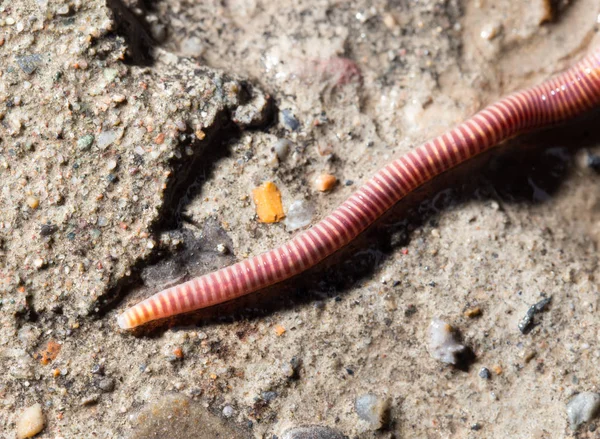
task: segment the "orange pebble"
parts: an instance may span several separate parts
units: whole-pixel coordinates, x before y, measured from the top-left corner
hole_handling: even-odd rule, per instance
[[[315,183],[316,189],[322,192],[330,191],[335,185],[337,181],[336,177],[330,174],[321,174],[316,178]]]
[[[184,355],[182,350],[181,348],[178,348],[174,349],[173,353],[177,359],[183,359]]]
[[[260,222],[269,223],[279,222],[281,220],[285,217],[281,200],[281,195],[276,185],[271,182],[266,182],[253,190],[253,199],[256,206],[256,212]]]
[[[281,325],[276,325],[274,329],[277,336],[282,336],[286,331],[285,327],[284,327]]]

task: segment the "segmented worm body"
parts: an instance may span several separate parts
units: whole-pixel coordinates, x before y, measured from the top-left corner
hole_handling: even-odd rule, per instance
[[[120,328],[132,328],[151,321],[195,310],[228,301],[290,278],[313,266],[346,245],[401,199],[436,176],[524,131],[550,125],[573,117],[600,104],[600,50],[596,50],[566,72],[535,87],[515,93],[487,107],[451,130],[425,143],[381,169],[340,206],[317,224],[275,249],[162,291],[128,309],[117,318]]]

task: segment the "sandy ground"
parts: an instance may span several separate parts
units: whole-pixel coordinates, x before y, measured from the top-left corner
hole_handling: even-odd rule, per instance
[[[155,1],[0,1],[0,377],[0,438],[16,438],[16,422],[23,409],[40,402],[46,421],[39,438],[313,438],[597,438],[594,420],[574,431],[568,426],[566,404],[577,392],[600,392],[597,312],[599,307],[600,175],[588,166],[588,156],[600,153],[597,113],[542,133],[528,134],[440,178],[402,202],[354,244],[299,278],[232,303],[131,334],[119,331],[114,318],[127,306],[173,283],[264,251],[293,236],[288,223],[258,223],[250,191],[267,180],[280,189],[285,212],[299,199],[314,210],[312,224],[340,203],[381,166],[508,92],[535,83],[559,71],[597,45],[600,8],[595,0],[558,1],[306,0]],[[475,357],[466,367],[457,368],[435,361],[427,351],[429,323],[438,316],[455,327]],[[379,430],[358,416],[354,401],[368,393],[388,403],[386,424]],[[549,296],[553,299],[526,335],[518,327],[530,306]],[[332,193],[317,192],[313,179],[324,172],[335,175],[339,181]],[[286,430],[305,424],[334,428],[315,437]],[[283,139],[290,141],[288,155],[277,156],[275,147]]]

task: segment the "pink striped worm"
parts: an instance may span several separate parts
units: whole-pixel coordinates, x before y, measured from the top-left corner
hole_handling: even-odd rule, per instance
[[[564,121],[600,104],[600,50],[596,50],[567,71],[535,87],[515,93],[487,107],[451,130],[429,141],[382,168],[340,206],[313,227],[299,234],[281,246],[270,251],[162,291],[128,309],[118,317],[118,325],[124,329],[130,329],[148,322],[207,307],[234,299],[287,279],[310,268],[346,245],[401,199],[436,176],[522,132]]]

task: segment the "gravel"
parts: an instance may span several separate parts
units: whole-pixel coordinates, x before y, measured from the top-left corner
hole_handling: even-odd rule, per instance
[[[600,394],[591,392],[583,392],[574,396],[567,404],[567,415],[571,429],[576,430],[580,427],[581,424],[588,422],[596,418],[600,411]]]
[[[45,420],[41,404],[37,403],[25,409],[19,416],[17,420],[16,430],[17,438],[20,439],[33,437],[44,429],[45,424]]]
[[[435,359],[444,363],[456,365],[458,362],[457,355],[462,353],[466,350],[465,346],[458,342],[455,331],[453,329],[450,325],[440,319],[436,318],[431,321],[429,328],[429,351],[431,356]]]
[[[388,413],[389,409],[387,400],[373,394],[365,394],[356,398],[355,405],[355,409],[360,419],[366,421],[369,425],[371,429],[376,430],[380,429],[386,425],[388,420]]]

